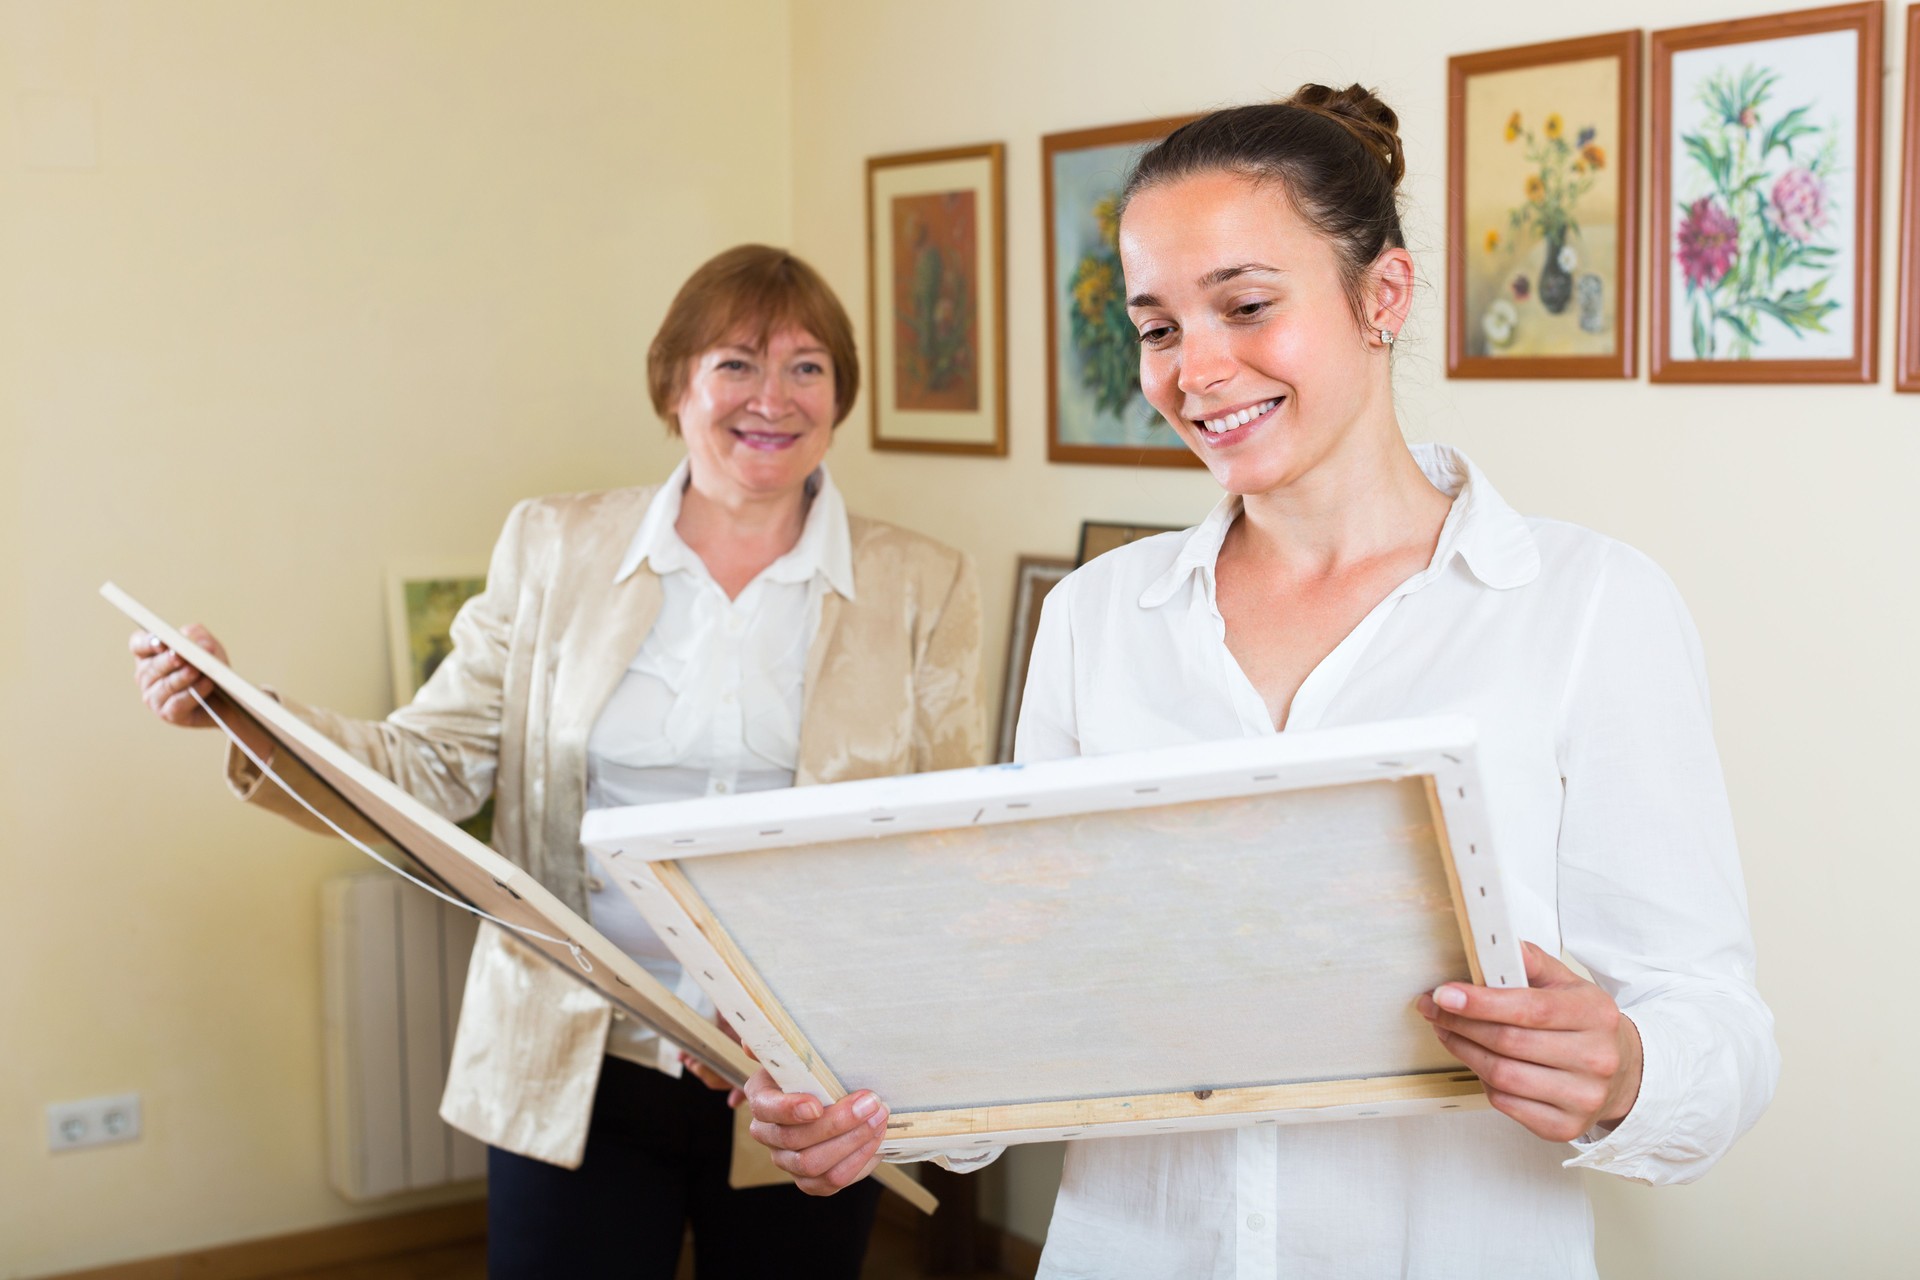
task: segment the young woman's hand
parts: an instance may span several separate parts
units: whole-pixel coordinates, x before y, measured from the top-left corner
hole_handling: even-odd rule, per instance
[[[831,1195],[868,1176],[880,1163],[879,1148],[883,1139],[889,1111],[876,1095],[867,1090],[855,1091],[826,1108],[812,1095],[783,1093],[764,1068],[749,1080],[744,1088],[753,1118],[750,1131],[755,1140],[771,1149],[774,1165],[793,1176],[801,1190],[812,1195]]]
[[[1540,1137],[1555,1141],[1573,1141],[1599,1125],[1614,1125],[1627,1116],[1637,1097],[1643,1065],[1638,1030],[1606,993],[1533,944],[1524,942],[1527,989],[1498,989],[1448,982],[1416,1002],[1445,1048],[1481,1078],[1492,1106]]]

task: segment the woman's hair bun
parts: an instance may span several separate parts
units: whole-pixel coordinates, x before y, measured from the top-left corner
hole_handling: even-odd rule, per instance
[[[1397,114],[1371,90],[1357,83],[1342,89],[1310,83],[1303,86],[1288,100],[1288,104],[1335,118],[1385,164],[1391,182],[1397,187],[1405,172],[1405,160],[1398,132]]]

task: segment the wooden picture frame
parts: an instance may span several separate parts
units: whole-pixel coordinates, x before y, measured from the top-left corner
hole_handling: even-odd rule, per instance
[[[1144,538],[1167,532],[1179,532],[1183,527],[1098,521],[1083,521],[1079,538],[1075,566],[1083,565],[1100,555]]]
[[[421,875],[443,891],[515,929],[516,938],[610,1001],[617,1009],[672,1040],[737,1085],[758,1069],[722,1030],[660,984],[639,963],[612,944],[526,872],[446,820],[353,757],[110,582],[100,592],[110,603],[209,678],[218,690],[274,740],[276,770],[303,769],[352,809],[358,820],[348,828],[358,840],[386,842],[413,858]],[[932,1212],[933,1198],[899,1170],[888,1170],[885,1184],[924,1211]]]
[[[1899,239],[1900,257],[1896,335],[1895,390],[1901,392],[1920,392],[1920,4],[1911,4],[1906,11],[1906,55],[1902,125],[1902,184]]]
[[[1003,763],[1013,760],[1014,740],[1020,706],[1043,601],[1050,589],[1076,568],[1075,562],[1051,557],[1019,556],[1017,565],[1006,662],[1004,670],[995,759]]]
[[[1653,32],[1651,39],[1652,120],[1650,380],[1665,383],[1872,383],[1876,377],[1878,303],[1882,5],[1866,2]]]
[[[1639,101],[1642,31],[1634,30],[1456,56],[1449,60],[1448,120],[1447,375],[1453,378],[1633,378],[1636,372],[1639,247]]]
[[[1204,465],[1139,395],[1137,338],[1127,320],[1111,202],[1140,152],[1198,116],[1184,116],[1049,134],[1042,139],[1048,398],[1048,462],[1191,467]]]
[[[876,450],[998,456],[1007,454],[1005,198],[1003,145],[991,143],[870,158],[866,165],[871,443]]]
[[[1443,980],[1512,988],[1527,983],[1481,798],[1471,720],[1439,717],[1068,759],[590,812],[581,836],[783,1089],[832,1100],[869,1087],[891,1107],[883,1154],[895,1157],[982,1146],[1311,1120],[1418,1114],[1485,1105],[1479,1080],[1439,1047],[1412,1002]]]

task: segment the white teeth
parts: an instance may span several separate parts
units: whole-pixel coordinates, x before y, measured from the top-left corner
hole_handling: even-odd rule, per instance
[[[1214,419],[1200,421],[1202,429],[1215,433],[1231,430],[1267,413],[1280,402],[1277,398],[1246,409]]]

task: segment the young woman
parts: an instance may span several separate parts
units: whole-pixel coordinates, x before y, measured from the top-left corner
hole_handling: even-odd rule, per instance
[[[1072,1143],[1042,1265],[1043,1276],[1592,1276],[1595,1263],[1581,1168],[1659,1183],[1697,1178],[1757,1119],[1778,1071],[1769,1012],[1756,993],[1743,887],[1711,729],[1699,643],[1672,582],[1634,549],[1573,525],[1518,516],[1465,456],[1443,446],[1407,447],[1395,418],[1389,363],[1415,287],[1395,200],[1405,166],[1394,113],[1366,90],[1307,86],[1287,102],[1218,112],[1176,132],[1142,158],[1127,187],[1119,240],[1145,395],[1226,490],[1198,528],[1136,543],[1090,562],[1048,596],[1017,733],[1019,757],[1030,761],[1451,711],[1475,718],[1494,829],[1527,953],[1529,988],[1497,991],[1454,982],[1416,1000],[1441,1043],[1485,1081],[1492,1111]],[[829,1107],[779,1090],[763,1072],[749,1087],[757,1135],[811,1192],[830,1193],[870,1169],[886,1109],[864,1092]]]
[[[836,296],[808,265],[774,247],[732,248],[699,268],[676,296],[648,355],[653,406],[688,452],[664,485],[527,500],[514,509],[495,549],[485,590],[456,616],[453,650],[410,705],[375,723],[288,703],[290,709],[441,814],[462,820],[496,797],[494,844],[687,999],[704,998],[577,840],[583,809],[973,765],[983,756],[977,587],[963,555],[903,529],[849,515],[823,464],[834,431],[851,410],[860,380],[852,327]],[[672,1277],[689,1224],[702,1280],[793,1274],[785,1240],[808,1239],[811,1276],[858,1276],[878,1189],[839,1204],[807,1199],[790,1186],[730,1187],[733,1122],[722,1080],[700,1068],[685,1076],[676,1046],[610,1015],[609,1003],[500,930],[483,925],[470,968],[442,1116],[488,1143],[490,1277]],[[131,639],[142,698],[163,720],[193,728],[211,724],[189,691],[212,686],[144,632]],[[298,821],[306,815],[234,752],[228,776],[243,797]],[[322,808],[338,807],[293,761],[278,770]],[[220,658],[225,652],[202,628],[188,631]]]

